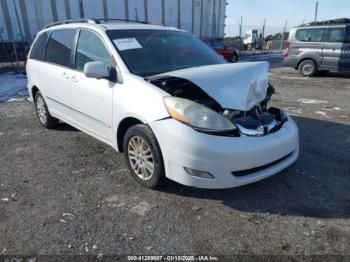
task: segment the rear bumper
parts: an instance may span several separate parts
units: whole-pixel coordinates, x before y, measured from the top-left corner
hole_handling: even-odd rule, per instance
[[[299,149],[299,141],[297,128],[293,120],[290,118],[278,132],[262,137],[250,137],[242,135],[241,137],[222,137],[203,134],[195,131],[191,128],[173,119],[163,120],[151,123],[150,125],[156,136],[161,147],[167,177],[184,185],[202,188],[229,188],[236,187],[255,182],[261,180],[277,173],[289,166],[298,159]],[[213,175],[215,178],[202,178],[189,175],[183,167],[207,172]]]
[[[298,64],[298,62],[297,58],[287,57],[288,58],[284,58],[283,65],[284,63],[284,66],[296,68]]]

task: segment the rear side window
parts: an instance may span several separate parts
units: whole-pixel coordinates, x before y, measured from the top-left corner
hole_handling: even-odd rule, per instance
[[[223,49],[225,48],[224,44],[222,42],[218,41],[213,41],[213,44],[214,48]]]
[[[73,46],[74,38],[76,30],[74,29],[63,29],[65,30],[61,30],[53,31],[51,35],[47,46],[46,55],[46,61],[66,66],[70,66],[70,61],[71,51]]]
[[[93,32],[86,30],[81,30],[78,41],[77,46],[75,62],[75,68],[79,70],[83,70],[86,63],[94,61],[97,61],[105,63],[107,67],[112,67],[113,63],[112,57],[108,51],[108,50],[98,35]]]
[[[40,35],[39,35],[37,39],[33,44],[32,50],[31,50],[30,54],[30,58],[33,59],[40,60],[44,60],[45,50],[46,45],[48,37],[48,33],[46,32],[45,32]]]
[[[330,28],[332,29],[328,29],[328,31],[326,41],[329,42],[335,42],[340,43],[344,42],[345,36],[345,28]]]
[[[298,29],[295,36],[299,41],[308,42],[320,42],[323,40],[323,36],[325,33],[326,29],[322,28],[312,28],[310,29]]]

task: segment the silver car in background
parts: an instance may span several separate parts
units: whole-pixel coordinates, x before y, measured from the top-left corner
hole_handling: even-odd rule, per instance
[[[350,19],[339,19],[335,20],[332,20],[320,22],[315,22],[303,25],[292,29],[286,46],[286,50],[284,56],[284,62],[285,66],[293,67],[299,71],[301,75],[308,77],[312,76],[320,72],[326,72],[330,71],[341,72],[350,72]]]

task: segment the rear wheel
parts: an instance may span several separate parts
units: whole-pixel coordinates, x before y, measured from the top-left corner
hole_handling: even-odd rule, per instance
[[[238,56],[234,54],[231,59],[231,61],[232,63],[236,63],[238,60]]]
[[[310,59],[309,59],[301,62],[299,66],[299,70],[300,74],[304,76],[305,77],[309,77],[314,76],[317,72],[317,67],[314,61]]]
[[[55,127],[58,125],[59,121],[58,119],[51,116],[48,110],[47,104],[46,103],[40,91],[37,91],[35,95],[35,103],[36,111],[39,121],[41,124],[43,126],[48,129],[50,129]]]
[[[165,180],[163,159],[159,145],[155,136],[152,131],[147,125],[140,124],[131,127],[125,134],[123,143],[124,157],[132,175],[139,183],[148,188],[156,188],[163,184]]]

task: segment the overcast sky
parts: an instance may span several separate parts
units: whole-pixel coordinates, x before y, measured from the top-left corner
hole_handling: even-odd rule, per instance
[[[242,15],[243,17],[244,32],[250,29],[256,28],[260,28],[265,17],[266,19],[266,34],[281,32],[286,19],[288,20],[288,27],[299,25],[304,21],[307,22],[313,21],[315,9],[316,0],[228,0],[226,24],[226,35],[229,36],[238,35],[238,23]],[[319,5],[318,20],[322,20],[346,17],[350,18],[350,0],[319,0]]]

